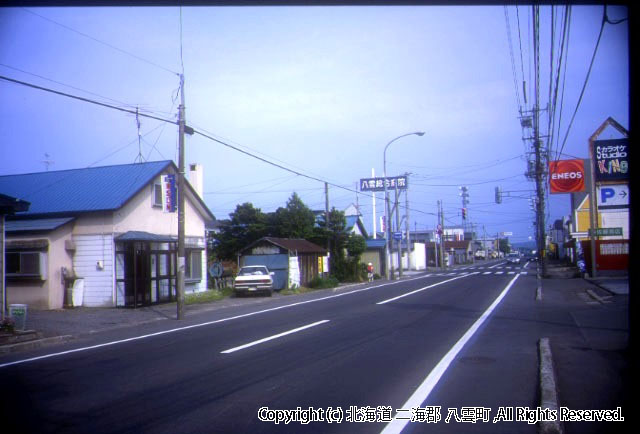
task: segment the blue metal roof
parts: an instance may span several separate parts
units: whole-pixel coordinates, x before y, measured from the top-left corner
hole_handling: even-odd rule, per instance
[[[378,238],[376,239],[367,239],[365,240],[367,249],[368,248],[384,248],[386,241],[384,238]]]
[[[172,161],[162,161],[67,170],[0,176],[0,192],[30,202],[31,206],[27,212],[19,215],[31,215],[65,213],[77,213],[118,209],[163,171]]]
[[[58,218],[40,219],[18,220],[8,220],[5,224],[5,230],[7,233],[18,232],[47,231],[53,230],[75,219],[74,217],[62,217]]]

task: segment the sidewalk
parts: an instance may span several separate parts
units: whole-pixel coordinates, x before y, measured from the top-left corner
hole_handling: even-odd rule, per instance
[[[633,408],[630,401],[631,355],[629,348],[629,329],[628,278],[613,278],[591,279],[578,278],[574,279],[543,279],[543,300],[539,302],[546,326],[545,332],[550,342],[557,400],[558,405],[574,410],[614,410],[620,406],[627,423],[631,422]],[[617,422],[574,422],[561,423],[560,430],[547,431],[558,433],[580,433],[623,432],[624,427]]]

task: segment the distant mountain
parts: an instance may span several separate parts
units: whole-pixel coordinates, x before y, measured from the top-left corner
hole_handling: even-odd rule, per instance
[[[519,249],[536,249],[536,242],[534,241],[526,241],[524,242],[512,243],[512,247]]]

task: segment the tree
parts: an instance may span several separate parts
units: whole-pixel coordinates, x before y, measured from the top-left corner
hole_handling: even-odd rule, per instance
[[[318,219],[318,223],[314,231],[311,241],[324,247],[328,246],[330,254],[330,274],[340,280],[344,280],[349,273],[347,267],[347,262],[345,256],[345,251],[349,235],[346,230],[346,221],[344,212],[332,208],[328,214],[328,223],[324,214]]]
[[[294,192],[287,202],[286,207],[277,209],[270,226],[273,232],[277,233],[277,236],[284,238],[309,239],[313,237],[314,233],[315,217],[311,209],[307,207],[297,194]]]
[[[353,268],[353,276],[355,280],[360,280],[360,275],[359,271],[360,265],[360,259],[361,255],[365,252],[366,248],[366,242],[364,238],[360,235],[353,234],[348,237],[346,248],[352,262]]]
[[[231,219],[228,225],[224,226],[219,233],[214,236],[216,255],[219,259],[227,260],[234,259],[239,251],[248,245],[261,238],[267,235],[267,231],[266,218],[260,209],[256,208],[250,203],[245,203],[237,206],[235,211],[230,214]]]

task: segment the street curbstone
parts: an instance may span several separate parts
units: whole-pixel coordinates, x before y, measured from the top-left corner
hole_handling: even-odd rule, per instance
[[[27,350],[35,349],[51,344],[59,343],[68,341],[74,338],[70,335],[61,335],[63,336],[58,336],[39,339],[12,344],[4,345],[0,346],[0,354],[5,354]]]
[[[540,374],[540,407],[544,409],[546,408],[558,412],[559,408],[555,373],[554,369],[550,343],[548,338],[542,338],[539,340]],[[553,421],[542,421],[538,422],[538,432],[541,434],[564,434],[562,422],[558,420]]]

